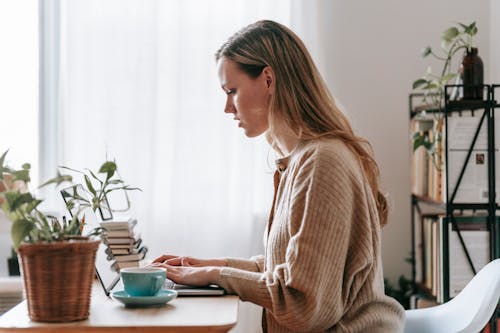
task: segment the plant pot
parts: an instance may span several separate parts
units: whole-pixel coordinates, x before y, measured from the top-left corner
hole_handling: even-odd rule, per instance
[[[22,244],[18,249],[18,254],[21,264],[21,275],[23,276],[27,299],[29,316],[33,321],[50,322],[64,322],[88,319],[89,312],[91,289],[95,271],[95,257],[100,241],[80,240],[71,240],[51,243]]]

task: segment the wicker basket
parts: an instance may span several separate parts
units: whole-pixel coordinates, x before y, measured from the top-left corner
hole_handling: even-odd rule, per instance
[[[32,321],[53,322],[61,322],[81,320],[88,318],[92,283],[94,276],[96,251],[101,241],[76,241],[72,240],[52,243],[26,244],[21,245],[18,250],[26,292],[29,315]]]

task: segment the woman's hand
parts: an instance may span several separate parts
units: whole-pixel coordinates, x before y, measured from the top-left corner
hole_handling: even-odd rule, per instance
[[[173,281],[178,284],[182,284],[194,286],[206,286],[212,284],[216,284],[220,276],[220,268],[211,266],[205,267],[181,266],[171,266],[167,264],[157,262],[150,265],[156,267],[161,267],[166,268],[167,272],[167,278]]]
[[[227,266],[225,259],[200,259],[187,256],[163,255],[153,260],[153,263],[162,263],[171,266],[182,266],[197,267],[220,266]]]

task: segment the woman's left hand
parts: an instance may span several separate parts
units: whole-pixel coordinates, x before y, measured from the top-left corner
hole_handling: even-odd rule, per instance
[[[207,267],[178,266],[171,266],[166,264],[160,263],[154,263],[150,266],[157,267],[162,267],[166,268],[167,272],[167,278],[173,281],[178,284],[190,285],[195,286],[206,286],[211,284],[215,284],[219,278],[220,274],[220,268],[211,266]]]

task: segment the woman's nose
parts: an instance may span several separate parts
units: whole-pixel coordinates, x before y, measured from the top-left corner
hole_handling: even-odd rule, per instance
[[[234,110],[234,106],[229,98],[227,98],[224,110],[225,113],[232,113],[236,112]]]

